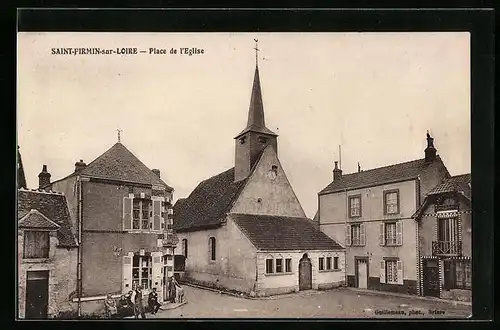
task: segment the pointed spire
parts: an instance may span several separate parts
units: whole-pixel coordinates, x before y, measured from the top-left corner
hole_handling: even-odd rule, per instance
[[[19,150],[19,146],[18,145],[17,157],[18,155],[17,164],[17,184],[18,188],[27,188],[25,175],[21,158],[21,155]]]
[[[256,64],[253,83],[250,103],[248,115],[247,126],[243,131],[239,133],[237,137],[249,131],[257,132],[270,135],[276,136],[278,135],[268,129],[265,125],[265,120],[261,89],[259,72],[258,63],[258,51],[260,51],[257,46],[258,39],[254,39],[256,43],[255,49],[256,53]]]

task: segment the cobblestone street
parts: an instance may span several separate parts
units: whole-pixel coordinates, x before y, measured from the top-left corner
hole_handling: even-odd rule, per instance
[[[396,313],[406,313],[400,317],[409,318],[467,318],[471,313],[471,306],[438,301],[434,301],[376,294],[355,292],[347,289],[341,289],[326,291],[309,291],[280,296],[276,296],[263,299],[246,299],[188,286],[184,286],[187,304],[175,309],[161,311],[156,315],[147,314],[148,318],[286,318],[363,318],[380,317],[384,318],[399,317]],[[421,314],[410,315],[410,310]],[[431,315],[430,310],[436,313]]]

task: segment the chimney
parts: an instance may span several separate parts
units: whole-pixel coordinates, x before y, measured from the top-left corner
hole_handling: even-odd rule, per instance
[[[434,161],[436,158],[436,153],[437,151],[434,146],[433,141],[434,140],[430,135],[428,131],[427,132],[427,146],[424,152],[425,152],[425,162],[428,163]]]
[[[333,171],[333,180],[334,182],[340,180],[342,175],[342,170],[338,168],[338,161],[335,161],[335,167]]]
[[[80,171],[84,169],[86,166],[86,165],[81,158],[80,161],[76,162],[75,165],[75,173]]]
[[[151,171],[158,176],[159,179],[160,177],[160,170],[158,169],[152,169]]]
[[[358,163],[358,173],[362,172],[361,171],[361,168],[359,162]]]
[[[51,174],[47,172],[47,165],[43,165],[42,171],[40,172],[38,176],[39,178],[39,188],[41,188],[49,184],[50,184],[50,180]]]

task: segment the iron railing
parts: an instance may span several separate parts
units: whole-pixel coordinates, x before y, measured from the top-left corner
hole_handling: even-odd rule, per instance
[[[433,241],[432,244],[432,254],[438,256],[460,256],[462,253],[462,241]]]

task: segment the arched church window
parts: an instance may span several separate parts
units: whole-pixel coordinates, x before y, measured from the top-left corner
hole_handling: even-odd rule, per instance
[[[210,237],[209,240],[209,245],[210,259],[211,261],[215,261],[216,259],[216,241],[215,237]]]

